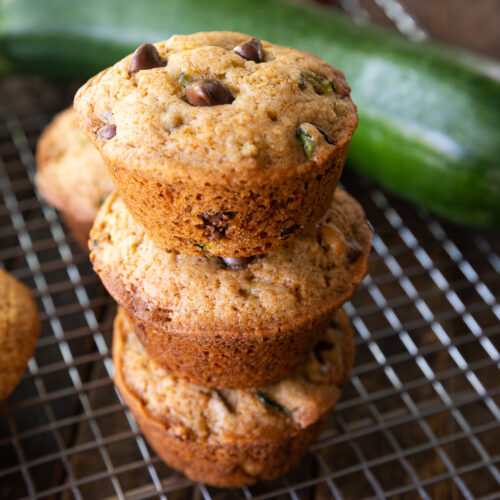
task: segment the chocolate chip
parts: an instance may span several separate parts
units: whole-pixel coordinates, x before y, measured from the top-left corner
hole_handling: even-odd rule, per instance
[[[264,58],[263,49],[262,44],[260,40],[256,38],[252,38],[247,41],[237,46],[233,50],[234,52],[243,58],[247,60],[251,60],[257,63],[263,62]]]
[[[297,224],[293,224],[281,232],[279,236],[282,237],[288,236],[289,235],[293,233],[298,229],[299,229],[299,225]]]
[[[198,214],[198,217],[203,221],[202,225],[195,226],[204,230],[204,234],[209,240],[214,241],[220,240],[224,237],[229,226],[229,221],[233,219],[236,213],[232,212],[222,212],[211,214],[206,212]]]
[[[320,363],[324,363],[323,352],[329,350],[331,350],[334,346],[333,344],[329,342],[324,340],[319,340],[313,349],[313,353],[316,358]]]
[[[254,259],[253,255],[252,257],[234,257],[222,258],[223,263],[228,267],[232,269],[240,269],[245,267],[254,260]]]
[[[137,48],[130,63],[128,71],[131,76],[140,71],[165,66],[166,62],[160,56],[155,46],[151,44],[143,44]]]
[[[186,101],[193,106],[211,106],[225,104],[230,104],[233,102],[234,98],[229,88],[217,80],[207,79],[201,79],[189,85],[186,90]]]
[[[356,261],[360,256],[362,252],[362,249],[360,244],[355,239],[351,238],[346,238],[349,247],[347,253],[347,258],[350,263],[352,263]]]
[[[97,133],[97,136],[102,140],[109,140],[116,136],[116,125],[112,124],[109,125],[106,125],[99,129]]]

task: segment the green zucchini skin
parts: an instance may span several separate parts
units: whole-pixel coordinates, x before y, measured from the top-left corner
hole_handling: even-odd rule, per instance
[[[165,39],[174,33],[188,33],[205,30],[226,30],[240,31],[277,43],[310,51],[344,71],[353,91],[352,96],[359,109],[360,122],[351,144],[349,164],[394,192],[454,221],[475,227],[500,229],[500,89],[499,64],[464,52],[429,43],[415,43],[376,28],[357,26],[341,14],[317,6],[289,3],[278,0],[253,0],[249,2],[234,0],[145,0],[130,2],[119,0],[0,0],[0,71],[27,72],[62,77],[88,77],[132,51],[141,43]]]

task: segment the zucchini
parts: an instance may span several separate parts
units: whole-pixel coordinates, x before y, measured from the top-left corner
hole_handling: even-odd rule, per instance
[[[342,15],[319,6],[289,3],[278,0],[255,0],[243,3],[237,0],[145,0],[133,2],[118,0],[0,0],[0,71],[25,72],[67,77],[88,77],[132,51],[141,43],[162,40],[174,33],[188,33],[203,30],[237,30],[269,41],[310,51],[344,71],[353,91],[352,96],[359,108],[360,123],[351,145],[348,163],[389,189],[454,221],[477,227],[500,228],[500,139],[500,103],[499,64],[464,52],[425,42],[416,43],[374,27],[359,27]]]

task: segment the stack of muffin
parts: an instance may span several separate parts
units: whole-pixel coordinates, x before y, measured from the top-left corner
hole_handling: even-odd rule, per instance
[[[371,234],[359,204],[336,186],[358,118],[342,73],[310,54],[264,42],[235,32],[213,32],[171,37],[168,41],[139,47],[136,52],[94,77],[78,93],[74,101],[82,130],[100,152],[117,189],[106,200],[97,215],[90,237],[91,261],[107,289],[120,305],[115,323],[113,349],[116,385],[146,437],[164,460],[193,479],[219,486],[240,486],[282,474],[299,461],[339,397],[351,369],[354,352],[352,332],[340,306],[353,293],[366,272]]]

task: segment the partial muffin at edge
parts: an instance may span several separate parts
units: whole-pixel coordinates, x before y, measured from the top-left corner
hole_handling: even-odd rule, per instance
[[[305,363],[299,366],[285,378],[275,383],[252,389],[226,389],[218,390],[190,384],[184,379],[169,376],[144,350],[121,307],[115,321],[113,344],[113,360],[115,368],[115,382],[125,402],[129,406],[143,433],[158,453],[169,465],[182,471],[191,479],[222,487],[238,487],[250,484],[259,479],[271,479],[283,474],[298,462],[317,435],[348,379],[354,357],[354,341],[348,319],[342,310],[334,318],[336,326],[328,329]]]
[[[87,252],[88,246],[88,236],[99,207],[114,187],[100,154],[80,130],[76,114],[73,109],[69,108],[58,113],[42,134],[38,142],[36,151],[37,171],[35,182],[38,189],[48,204],[60,211],[67,226],[81,247]]]
[[[150,237],[166,248],[230,257],[261,254],[283,245],[286,240],[312,226],[324,215],[341,173],[351,137],[357,125],[356,109],[349,96],[350,89],[342,73],[312,54],[262,41],[263,62],[243,59],[234,48],[248,41],[249,35],[229,32],[208,32],[170,38],[154,45],[159,66],[136,71],[137,54],[132,54],[97,75],[79,90],[74,100],[83,131],[101,152],[124,201],[133,215],[146,229]],[[215,80],[228,88],[234,98],[231,103],[208,106],[192,106],[188,101],[189,87],[206,79]]]
[[[30,359],[34,352],[36,341],[40,332],[40,322],[37,308],[30,291],[27,287],[1,268],[0,271],[0,402],[8,397],[19,383]]]
[[[197,256],[160,248],[148,238],[143,228],[134,220],[117,194],[113,193],[100,210],[91,233],[91,260],[102,281],[114,299],[136,318],[136,329],[148,352],[172,374],[185,377],[192,382],[220,387],[248,387],[278,379],[303,360],[321,335],[331,315],[350,297],[365,275],[370,248],[371,233],[359,204],[343,190],[338,189],[329,210],[320,223],[308,232],[291,240],[283,247],[253,260],[243,269],[228,268],[221,258],[210,256]]]

